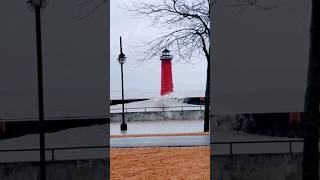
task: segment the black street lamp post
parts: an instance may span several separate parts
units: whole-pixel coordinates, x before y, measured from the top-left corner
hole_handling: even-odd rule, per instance
[[[37,65],[38,87],[38,99],[39,117],[40,139],[40,179],[42,180],[46,180],[46,170],[45,149],[45,143],[44,122],[44,112],[43,91],[43,83],[42,62],[42,50],[41,29],[41,9],[45,7],[47,3],[47,0],[29,0],[28,2],[32,9],[34,9],[35,13],[36,29],[36,35],[37,57]]]
[[[124,114],[124,93],[123,76],[123,64],[125,63],[126,57],[124,53],[123,55],[122,48],[122,39],[120,36],[120,53],[118,59],[119,62],[121,66],[121,75],[122,91],[122,122],[120,126],[121,131],[126,131],[127,129],[127,125],[125,121]]]

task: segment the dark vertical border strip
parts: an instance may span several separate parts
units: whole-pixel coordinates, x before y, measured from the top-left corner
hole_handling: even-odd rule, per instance
[[[106,76],[107,74],[107,100],[106,105],[107,123],[107,146],[110,147],[110,1],[108,0],[106,1],[107,11],[107,51],[107,68],[106,66],[107,71]],[[111,160],[110,148],[108,148],[107,157],[107,170],[106,168],[107,174],[107,179],[110,179],[110,158]]]
[[[213,20],[213,3],[216,2],[211,0],[210,3],[209,7],[210,9],[210,43],[209,48],[211,56],[210,57],[210,110],[209,114],[210,114],[209,118],[210,134],[210,143],[213,139],[213,125],[212,127],[213,121],[213,109],[212,107],[213,101],[214,95],[213,97],[214,89],[214,79],[213,75],[214,65],[212,56],[213,52],[213,42],[214,44],[213,37],[213,27],[214,29]],[[212,180],[213,178],[213,167],[212,154],[213,150],[211,148],[212,146],[210,145],[210,179]]]

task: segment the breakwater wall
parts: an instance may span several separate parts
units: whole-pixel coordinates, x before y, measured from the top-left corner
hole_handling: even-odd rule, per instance
[[[178,111],[150,112],[131,112],[125,113],[125,119],[128,121],[145,121],[164,120],[184,120],[193,119],[191,120],[199,119],[203,119],[204,117],[204,111],[196,110],[188,110],[186,111]],[[122,119],[122,114],[120,113],[112,113],[110,116],[111,122],[120,122]]]

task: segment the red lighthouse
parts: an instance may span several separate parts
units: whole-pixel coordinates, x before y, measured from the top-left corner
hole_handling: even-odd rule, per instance
[[[171,64],[172,56],[170,55],[170,51],[167,49],[165,49],[160,57],[161,63],[161,93],[160,91],[161,96],[172,93],[173,91],[172,73],[172,68]]]

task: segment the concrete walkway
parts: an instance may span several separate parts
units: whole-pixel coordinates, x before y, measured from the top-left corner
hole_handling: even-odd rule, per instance
[[[135,137],[115,138],[111,138],[111,147],[114,148],[120,148],[145,147],[180,147],[201,146],[209,146],[210,142],[209,136],[208,135],[206,136],[169,136],[147,137]]]
[[[137,121],[127,122],[128,130],[124,132],[120,131],[120,122],[114,122],[110,124],[110,129],[111,135],[119,135],[124,134],[128,135],[135,134],[146,134],[181,133],[194,133],[203,132],[203,120],[165,120],[161,121]],[[110,145],[117,148],[124,147],[128,148],[131,147],[169,147],[192,146],[210,146],[210,140],[209,136],[156,136],[154,137],[131,137],[111,138]]]

